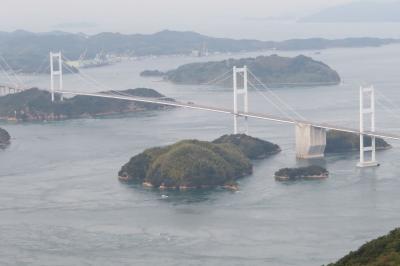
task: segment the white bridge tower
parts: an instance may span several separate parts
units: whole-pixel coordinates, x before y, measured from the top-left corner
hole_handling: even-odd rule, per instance
[[[365,122],[365,116],[369,117],[369,124],[370,132],[375,132],[375,98],[374,87],[373,86],[369,87],[360,87],[360,148],[360,161],[357,166],[362,168],[367,167],[373,167],[380,166],[376,160],[376,137],[373,136],[369,137],[371,140],[371,146],[365,147],[364,137],[365,127],[366,127]],[[366,155],[368,156],[369,153],[370,155],[369,159],[366,159]],[[369,100],[369,104],[365,104],[368,102]]]
[[[238,115],[239,111],[239,97],[242,96],[243,98],[243,108],[244,113],[248,113],[249,109],[248,106],[249,108],[248,101],[249,103],[248,94],[248,76],[247,65],[242,68],[238,68],[236,67],[237,66],[233,67],[233,81],[234,103],[234,134],[238,134],[239,133],[238,126],[238,119],[240,115]],[[238,77],[239,77],[242,76],[243,83],[243,87],[242,88],[238,88],[238,81],[239,81]],[[249,118],[245,117],[245,134],[248,134],[248,119]]]
[[[55,99],[55,90],[62,91],[63,87],[63,77],[62,64],[63,64],[62,60],[62,56],[61,52],[56,53],[50,52],[50,72],[51,78],[50,83],[51,95],[51,99],[53,103]],[[63,100],[63,96],[61,93],[61,101]],[[56,82],[57,76],[58,78],[58,82]],[[57,89],[55,86],[57,83]]]

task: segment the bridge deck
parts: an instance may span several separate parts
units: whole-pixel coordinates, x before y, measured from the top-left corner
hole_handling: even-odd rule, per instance
[[[56,91],[56,93],[60,93],[65,94],[97,97],[132,101],[157,104],[199,110],[221,113],[233,115],[237,115],[243,117],[253,118],[257,119],[290,124],[303,124],[325,129],[358,134],[360,135],[361,133],[358,129],[350,128],[323,123],[319,123],[310,121],[302,120],[298,120],[281,117],[268,114],[255,113],[247,112],[249,113],[239,112],[235,114],[233,110],[223,108],[200,105],[196,104],[179,102],[175,101],[170,101],[164,100],[157,98],[152,98],[131,96],[119,95],[104,93],[89,93],[83,92],[61,91]],[[375,132],[366,131],[362,133],[362,134],[368,136],[372,136],[381,138],[388,139],[400,140],[400,135],[398,135],[375,131]]]

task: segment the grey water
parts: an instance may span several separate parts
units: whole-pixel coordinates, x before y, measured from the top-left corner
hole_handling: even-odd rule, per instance
[[[336,260],[367,241],[399,226],[400,214],[400,144],[392,140],[393,149],[379,152],[377,156],[382,166],[372,169],[357,169],[358,153],[330,155],[319,161],[299,161],[295,159],[294,127],[270,122],[250,120],[250,134],[279,144],[283,150],[280,154],[255,163],[253,175],[240,180],[240,192],[219,190],[188,192],[156,191],[119,183],[117,179],[117,171],[132,156],[150,147],[169,144],[182,139],[192,138],[210,140],[232,132],[232,118],[227,115],[180,109],[170,111],[137,113],[129,116],[49,122],[16,124],[2,122],[0,126],[8,130],[13,137],[11,146],[0,152],[0,265],[305,265],[322,265]],[[399,109],[400,101],[400,45],[392,45],[379,48],[347,49],[331,49],[315,55],[315,51],[301,52],[327,63],[340,73],[344,81],[341,85],[328,87],[288,88],[272,89],[274,93],[307,119],[355,127],[358,125],[358,89],[361,84],[374,84],[379,102],[377,106],[377,126],[379,130],[395,133],[400,133]],[[65,76],[65,89],[92,91],[141,87],[153,88],[168,96],[181,100],[230,108],[232,101],[232,90],[209,86],[191,86],[175,85],[155,79],[140,78],[139,73],[145,69],[169,69],[188,62],[257,55],[260,53],[213,56],[209,58],[164,57],[130,61],[107,67],[83,70],[97,82],[84,82],[76,75]],[[311,182],[279,183],[272,178],[278,168],[312,164],[324,165],[332,173],[327,180]],[[275,98],[265,90],[259,92],[251,90],[250,111],[280,114],[262,95]],[[48,88],[48,76],[22,76],[26,84]],[[294,56],[300,52],[286,52],[278,54]]]

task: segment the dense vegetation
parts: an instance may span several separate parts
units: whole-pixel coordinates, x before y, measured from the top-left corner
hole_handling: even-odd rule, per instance
[[[395,229],[387,235],[381,237],[377,239],[371,241],[365,244],[356,251],[352,252],[337,262],[329,265],[330,266],[396,266],[400,265],[400,229]]]
[[[225,135],[213,141],[213,143],[217,144],[221,144],[223,143],[235,145],[237,147],[250,159],[252,160],[265,158],[269,156],[277,153],[281,151],[279,146],[270,142],[266,141],[243,134],[238,134],[236,135]]]
[[[310,167],[290,168],[285,168],[281,169],[275,173],[275,176],[276,180],[281,181],[293,181],[305,179],[319,179],[328,177],[328,173],[329,174],[327,170],[319,166],[308,166]]]
[[[7,60],[14,70],[26,72],[43,72],[48,70],[48,56],[50,51],[62,51],[65,56],[72,60],[77,60],[84,52],[87,60],[93,58],[99,53],[130,56],[164,55],[181,54],[189,54],[194,50],[199,50],[205,43],[210,52],[234,52],[264,50],[268,49],[287,50],[322,49],[337,47],[354,47],[377,46],[398,42],[396,39],[354,38],[338,40],[315,39],[291,40],[281,42],[250,40],[236,40],[224,38],[215,38],[191,32],[164,31],[149,35],[137,34],[127,35],[106,32],[90,36],[82,34],[76,34],[61,32],[39,33],[38,34],[24,31],[0,32],[0,52]]]
[[[331,130],[327,132],[327,143],[325,153],[336,153],[352,151],[358,151],[360,146],[360,140],[359,135],[350,133]],[[376,138],[376,147],[379,151],[379,149],[387,149],[391,147],[386,141],[380,138]],[[364,140],[365,146],[371,146],[371,138],[365,135]]]
[[[254,58],[232,59],[217,62],[195,63],[187,64],[165,73],[165,78],[170,81],[180,84],[204,84],[217,79],[225,73],[232,71],[233,66],[240,67],[246,66],[260,81],[269,86],[296,86],[317,85],[325,84],[330,85],[340,83],[340,78],[338,73],[322,62],[316,61],[311,58],[304,56],[298,56],[293,58],[283,57],[273,55],[271,56],[261,56]],[[232,86],[232,77],[217,85],[228,86]],[[249,75],[249,80],[254,84],[260,83]]]
[[[54,102],[51,101],[51,96],[49,92],[34,88],[16,94],[12,94],[0,97],[0,119],[14,119],[23,121],[42,120],[51,120],[98,116],[125,113],[148,110],[160,110],[168,107],[155,104],[135,102],[131,101],[87,96],[77,96],[59,101],[60,95],[56,95],[57,100]],[[165,96],[152,89],[140,88],[136,89],[131,89],[117,92],[126,95],[130,95],[134,96],[158,98]]]
[[[1,128],[0,129],[0,148],[4,147],[10,143],[10,137],[9,133],[5,130]]]
[[[119,176],[122,181],[148,184],[154,187],[169,188],[197,188],[223,186],[235,184],[237,179],[243,177],[252,173],[252,165],[249,159],[234,146],[229,144],[214,144],[209,142],[193,140],[185,140],[166,147],[149,149],[138,155],[133,157],[119,172]]]

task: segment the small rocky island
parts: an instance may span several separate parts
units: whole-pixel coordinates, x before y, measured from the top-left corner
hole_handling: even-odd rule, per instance
[[[56,95],[56,101],[52,103],[50,92],[33,88],[16,94],[12,94],[0,97],[0,119],[6,120],[27,121],[46,121],[90,117],[103,116],[119,114],[123,114],[141,111],[170,109],[170,107],[149,103],[136,102],[124,100],[85,96],[77,96],[70,98],[65,98],[64,101],[60,101],[60,95]],[[152,89],[142,88],[114,91],[114,92],[122,95],[143,97],[160,98],[167,100],[173,101],[173,99],[164,98],[165,96]]]
[[[327,132],[327,142],[325,150],[325,154],[336,153],[348,152],[355,151],[359,151],[360,147],[360,139],[359,135],[353,133],[341,132],[339,131],[331,130]],[[384,139],[376,138],[376,150],[383,150],[390,149],[391,145],[387,143]],[[365,146],[371,146],[371,138],[365,135],[364,140]]]
[[[217,79],[226,73],[232,70],[234,66],[240,67],[247,66],[252,73],[263,83],[269,86],[277,87],[284,86],[304,86],[327,85],[334,85],[340,83],[341,79],[338,73],[322,62],[316,61],[311,58],[302,55],[292,58],[275,55],[269,56],[261,56],[254,58],[232,59],[216,62],[194,63],[183,65],[174,70],[171,70],[164,73],[154,70],[149,70],[142,72],[142,76],[159,76],[163,75],[164,79],[179,84],[192,84],[194,85],[205,84]],[[216,85],[228,87],[232,86],[232,77]],[[260,83],[249,76],[250,81],[255,84]]]
[[[356,251],[350,252],[349,254],[338,261],[336,263],[328,264],[328,266],[373,266],[400,265],[400,228],[397,228],[386,235],[378,238],[367,243],[362,246]]]
[[[250,160],[242,150],[246,150],[251,155],[259,158],[276,153],[280,150],[278,146],[264,141],[247,136],[239,135],[225,136],[213,142],[193,140],[184,140],[168,146],[149,149],[131,158],[129,162],[122,167],[118,174],[120,181],[124,182],[140,184],[146,187],[151,187],[163,189],[181,189],[179,190],[223,187],[234,190],[237,189],[237,180],[252,173],[252,164]],[[264,147],[260,151],[253,143],[259,144]],[[237,139],[242,140],[239,146],[237,142]],[[251,143],[250,147],[246,147],[246,143]]]
[[[312,165],[314,166],[312,166],[296,168],[285,168],[281,169],[275,173],[275,179],[278,181],[288,181],[309,180],[317,180],[324,179],[328,178],[329,174],[329,172],[325,169],[319,166]]]
[[[4,129],[0,128],[0,148],[3,148],[10,144],[10,136],[8,132]]]

